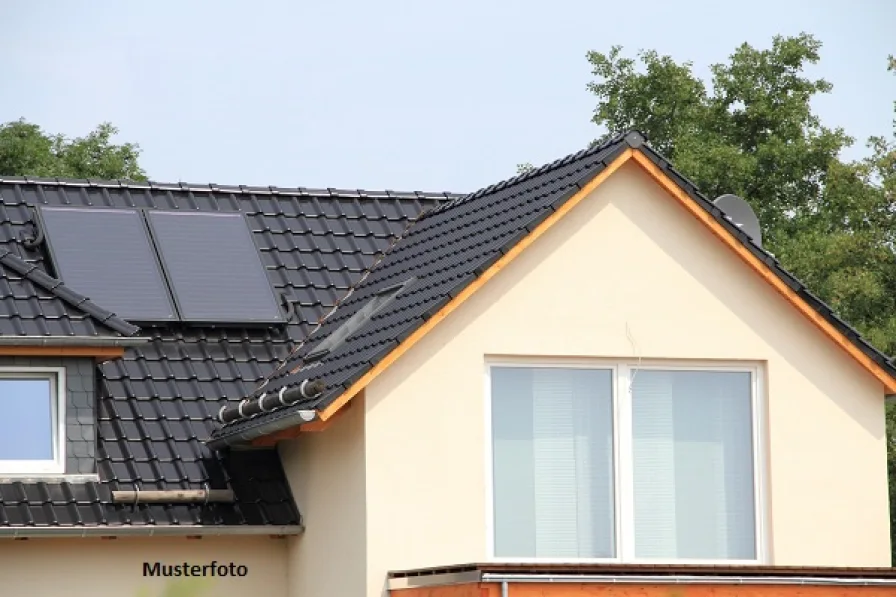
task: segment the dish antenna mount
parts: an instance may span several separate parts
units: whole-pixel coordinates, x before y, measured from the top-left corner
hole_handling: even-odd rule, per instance
[[[761,247],[762,243],[761,232],[759,221],[753,210],[747,202],[742,198],[732,194],[724,194],[715,199],[712,203],[716,206],[739,228],[753,240],[755,244]]]

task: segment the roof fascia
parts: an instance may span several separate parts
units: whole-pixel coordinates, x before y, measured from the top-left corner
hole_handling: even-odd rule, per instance
[[[417,329],[322,411],[318,411],[318,418],[323,421],[330,419],[347,403],[418,342],[451,313],[497,274],[513,261],[525,250],[621,167],[631,159],[635,152],[633,148],[626,148],[599,173],[586,183],[573,195],[504,254],[492,265]]]
[[[671,178],[642,152],[638,151],[633,154],[633,161],[654,180],[683,207],[703,224],[730,249],[828,337],[884,385],[887,394],[896,394],[896,379],[866,354],[857,348],[853,342],[837,329],[774,273],[769,266],[759,259],[705,210],[700,207],[677,182]]]
[[[490,267],[432,316],[324,409],[316,412],[316,419],[324,423],[336,414],[368,385],[418,342],[444,319],[553,226],[627,162],[633,161],[728,247],[816,326],[884,386],[886,396],[896,395],[896,379],[864,353],[776,275],[771,268],[756,257],[729,231],[718,222],[691,197],[675,180],[670,177],[645,154],[638,140],[634,139],[630,146],[621,152],[599,173],[503,255]],[[234,436],[226,436],[209,442],[210,447],[217,448],[241,441],[252,441],[273,433],[282,431],[291,425],[285,417],[274,422]],[[301,425],[306,421],[290,418],[293,424]]]
[[[15,345],[0,345],[0,356],[22,356],[45,357],[92,357],[98,362],[103,362],[120,358],[124,356],[125,348],[121,346],[41,346],[17,344]]]
[[[92,357],[99,363],[124,357],[125,348],[146,344],[152,340],[148,337],[39,336],[0,336],[0,356],[75,357]]]

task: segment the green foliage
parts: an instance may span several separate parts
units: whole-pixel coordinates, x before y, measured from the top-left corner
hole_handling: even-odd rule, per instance
[[[852,140],[842,130],[825,128],[811,110],[810,99],[817,94],[831,91],[831,85],[822,79],[812,80],[801,75],[803,67],[818,62],[820,43],[806,34],[791,38],[775,37],[771,49],[759,50],[743,43],[725,64],[712,65],[711,92],[692,72],[692,63],[677,64],[670,58],[649,50],[637,53],[643,68],[639,70],[634,59],[623,57],[617,45],[607,55],[592,51],[587,56],[597,80],[588,87],[599,98],[592,121],[614,132],[634,128],[644,132],[652,144],[711,197],[730,192],[746,198],[756,210],[772,246],[782,235],[794,231],[792,214],[812,213],[822,196],[828,166]]]
[[[155,595],[147,588],[143,588],[138,592],[136,597],[200,597],[208,591],[212,584],[211,579],[197,578],[187,578],[168,581],[161,592]]]
[[[141,151],[138,145],[130,143],[114,144],[111,139],[118,133],[117,129],[108,123],[101,124],[84,137],[69,139],[63,136],[46,133],[38,126],[22,119],[0,124],[0,175],[12,176],[19,175],[78,178],[146,180],[146,174],[137,162]]]
[[[764,245],[789,269],[882,351],[896,355],[896,118],[889,135],[868,139],[869,158],[845,163],[838,155],[854,141],[841,129],[825,127],[811,109],[811,98],[833,90],[828,81],[806,77],[804,68],[818,62],[821,43],[809,34],[790,37],[775,36],[769,49],[756,49],[745,43],[734,51],[727,63],[712,65],[709,86],[693,74],[691,62],[679,63],[654,51],[640,51],[635,59],[624,56],[618,45],[607,53],[589,52],[587,56],[595,79],[588,87],[598,99],[592,122],[613,132],[634,128],[645,133],[651,144],[668,158],[709,197],[733,192],[749,201],[761,221]],[[887,408],[891,508],[894,555],[896,561],[896,407]],[[896,71],[896,59],[889,57],[889,70]]]

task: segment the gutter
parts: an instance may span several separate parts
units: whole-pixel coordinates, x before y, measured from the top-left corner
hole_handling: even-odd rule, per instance
[[[218,450],[234,444],[250,442],[254,439],[314,421],[318,416],[318,411],[305,409],[286,413],[276,418],[263,420],[260,424],[252,425],[253,418],[280,408],[290,406],[302,400],[310,400],[320,397],[326,389],[326,384],[320,380],[305,379],[296,387],[283,387],[278,392],[264,393],[256,399],[246,399],[235,405],[224,405],[218,413],[218,420],[226,426],[220,429],[220,435],[206,440],[205,444],[212,450]],[[230,432],[226,425],[237,424],[237,429],[244,427],[243,431]]]
[[[246,430],[228,433],[226,428],[222,429],[226,434],[211,438],[204,442],[210,450],[220,450],[231,445],[250,442],[255,439],[287,429],[296,427],[316,420],[318,416],[317,410],[299,410],[284,415],[278,418],[247,427]],[[249,426],[252,420],[248,420]]]
[[[317,398],[326,390],[326,384],[320,380],[305,379],[296,387],[284,387],[275,393],[264,393],[255,400],[246,399],[235,405],[222,407],[219,412],[218,419],[224,425],[241,420],[250,419],[254,416],[272,411],[281,407],[289,406],[301,400],[309,400]]]
[[[80,527],[0,527],[0,539],[61,538],[116,537],[140,537],[159,536],[172,537],[245,536],[298,535],[304,532],[304,525],[244,525],[222,526],[192,525],[145,525],[143,526],[102,526]]]
[[[711,585],[789,585],[812,586],[896,586],[896,578],[864,578],[805,576],[752,576],[692,575],[568,575],[506,574],[482,573],[480,582],[502,583],[502,593],[506,595],[506,586],[512,583],[533,583],[556,584],[572,583],[585,584],[612,584]]]
[[[477,583],[500,583],[502,597],[508,597],[510,584],[590,584],[613,585],[768,585],[896,587],[896,578],[801,576],[779,576],[711,575],[653,574],[631,575],[607,574],[508,574],[481,572],[474,570],[412,576],[393,577],[388,580],[388,590],[395,590]]]
[[[0,336],[0,346],[66,346],[89,347],[127,347],[143,345],[151,341],[150,337],[104,337],[82,336]]]

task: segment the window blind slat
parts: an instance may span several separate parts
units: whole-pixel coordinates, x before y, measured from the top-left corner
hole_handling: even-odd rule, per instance
[[[634,550],[638,559],[754,559],[756,555],[751,374],[744,372],[640,369],[630,371],[631,401],[631,429],[620,430],[630,436],[632,453],[622,456],[632,475]],[[504,557],[595,558],[616,557],[614,478],[613,375],[611,370],[543,367],[496,367],[492,369],[492,416],[494,485],[495,556]]]
[[[614,549],[612,423],[611,372],[603,370],[548,368],[510,368],[492,369],[492,399],[495,511],[495,555],[509,557],[611,557]]]
[[[697,559],[751,559],[755,557],[755,531],[752,444],[752,422],[750,374],[737,372],[636,370],[633,374],[632,388],[635,554],[640,558]]]

